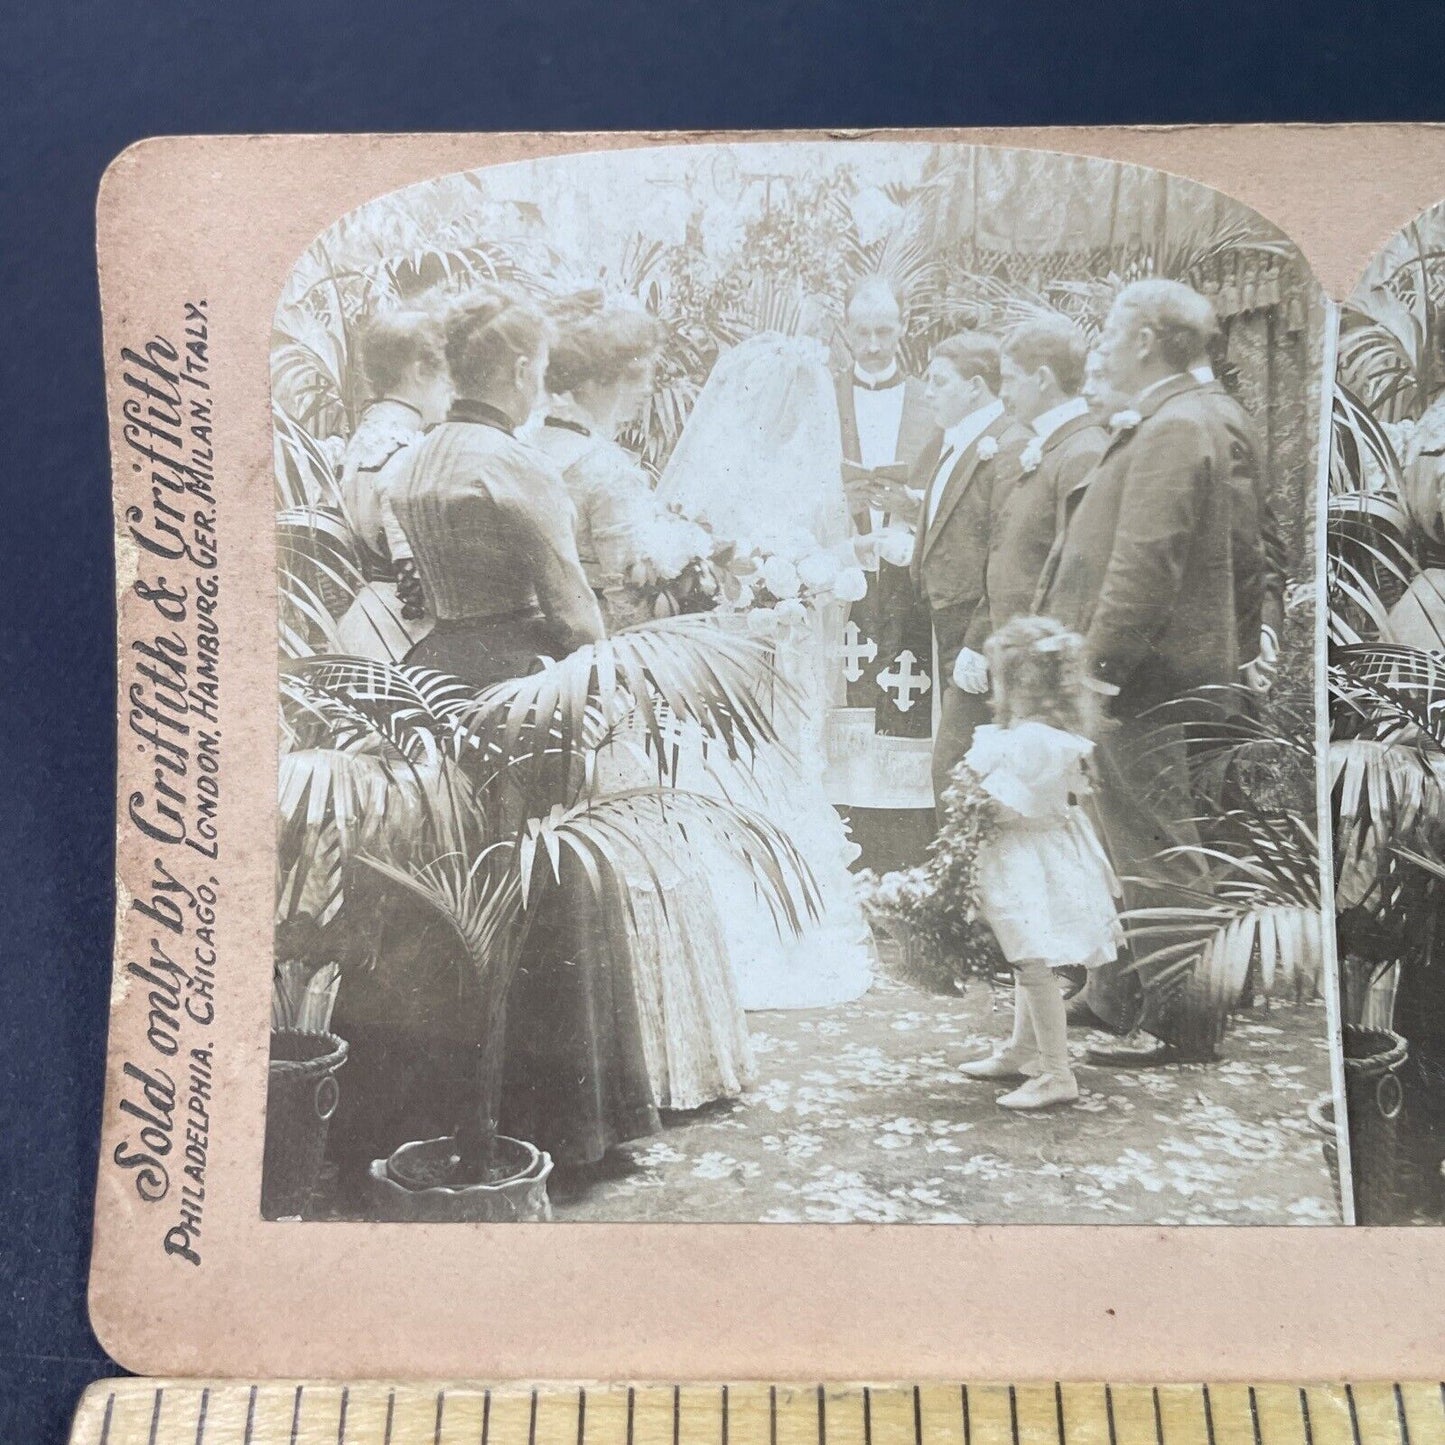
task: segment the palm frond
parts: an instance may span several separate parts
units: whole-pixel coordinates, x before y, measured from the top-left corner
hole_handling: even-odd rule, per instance
[[[1317,836],[1301,815],[1246,806],[1203,821],[1211,836],[1209,843],[1170,849],[1162,857],[1189,860],[1206,868],[1210,881],[1196,904],[1131,909],[1123,916],[1132,940],[1136,940],[1134,968],[1148,971],[1148,987],[1165,991],[1185,984],[1210,995],[1226,1010],[1237,1007],[1254,967],[1265,995],[1297,1000],[1315,997],[1323,977],[1326,941],[1321,906],[1321,878]],[[1165,940],[1152,950],[1140,947],[1138,941]]]

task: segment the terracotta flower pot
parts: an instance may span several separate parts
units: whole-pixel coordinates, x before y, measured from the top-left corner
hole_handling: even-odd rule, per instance
[[[459,1185],[424,1182],[432,1178],[445,1179],[456,1156],[455,1140],[451,1136],[405,1144],[385,1160],[374,1160],[369,1167],[368,1194],[373,1219],[390,1222],[546,1222],[553,1216],[545,1185],[553,1166],[550,1156],[525,1142],[498,1135],[496,1142],[504,1176],[488,1183]]]

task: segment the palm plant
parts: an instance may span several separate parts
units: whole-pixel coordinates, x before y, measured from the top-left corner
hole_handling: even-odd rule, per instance
[[[1198,883],[1193,887],[1170,882],[1171,904],[1131,909],[1125,917],[1148,988],[1165,995],[1188,991],[1191,1015],[1219,1021],[1241,1004],[1255,978],[1263,995],[1301,1001],[1317,996],[1323,976],[1325,952],[1320,851],[1309,799],[1317,759],[1314,711],[1306,700],[1279,698],[1263,713],[1233,697],[1240,689],[1220,687],[1156,710],[1159,723],[1182,722],[1188,738],[1195,797],[1203,810],[1194,822],[1202,841],[1167,849],[1160,861],[1188,864]],[[1147,890],[1150,879],[1134,880]]]
[[[1358,1023],[1372,984],[1388,971],[1426,966],[1433,956],[1442,900],[1441,879],[1425,862],[1438,854],[1438,833],[1445,810],[1445,641],[1440,634],[1440,568],[1445,561],[1438,444],[1445,373],[1442,363],[1442,305],[1445,301],[1445,214],[1437,209],[1403,229],[1382,252],[1346,307],[1342,320],[1332,434],[1329,528],[1331,746],[1337,907],[1347,1007]]]
[[[485,1180],[492,1165],[500,1093],[507,997],[539,917],[555,908],[564,877],[600,900],[620,894],[624,869],[659,883],[652,860],[673,843],[706,835],[746,864],[780,927],[796,930],[819,906],[808,865],[788,838],[755,810],[717,791],[684,786],[678,729],[686,727],[735,764],[778,739],[769,711],[758,699],[768,668],[763,645],[685,616],[654,622],[582,648],[536,674],[476,692],[453,679],[402,666],[338,657],[306,658],[283,668],[282,848],[278,883],[281,912],[333,928],[381,888],[416,902],[448,932],[462,984],[461,998],[476,1062],[472,1106],[458,1125],[458,1181]],[[632,752],[647,780],[630,787],[601,787],[598,767],[620,752]]]

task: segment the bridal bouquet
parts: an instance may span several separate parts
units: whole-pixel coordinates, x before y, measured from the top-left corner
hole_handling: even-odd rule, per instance
[[[864,597],[868,586],[851,541],[834,548],[822,547],[810,533],[802,529],[776,529],[724,542],[712,556],[720,578],[719,608],[746,616],[748,629],[756,635],[786,635],[807,625],[815,609],[828,601],[851,602]]]
[[[979,913],[977,866],[980,854],[997,832],[997,806],[971,768],[960,762],[942,796],[943,821],[924,864],[880,877],[868,872],[858,875],[861,900],[870,918],[900,941],[903,956],[896,971],[901,980],[933,993],[957,994],[971,978],[998,979],[1012,974],[993,933]]]
[[[628,583],[657,617],[707,611],[716,606],[719,587],[717,571],[712,562],[717,545],[708,527],[682,515],[677,508],[658,508],[637,525],[634,532],[635,558],[628,572]]]

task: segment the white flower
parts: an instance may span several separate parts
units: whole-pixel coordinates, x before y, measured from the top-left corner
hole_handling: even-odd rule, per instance
[[[1042,461],[1043,451],[1042,439],[1035,437],[1026,446],[1020,456],[1020,465],[1024,474],[1030,474],[1037,470]]]
[[[652,563],[658,575],[665,580],[675,579],[687,566],[710,553],[710,538],[704,529],[691,522],[660,514],[642,530],[643,551]]]
[[[977,457],[982,462],[990,461],[998,454],[999,446],[995,437],[985,436],[979,442],[977,448]]]
[[[750,610],[747,614],[746,623],[749,633],[757,637],[773,636],[777,628],[779,620],[777,612],[772,607],[758,607]]]
[[[813,591],[825,590],[832,585],[840,569],[840,562],[831,552],[819,550],[811,553],[799,559],[796,570],[799,581],[805,587]]]
[[[780,599],[787,599],[797,595],[800,585],[799,569],[788,559],[779,555],[772,555],[763,562],[762,573],[763,583],[774,596]]]
[[[776,616],[779,622],[786,627],[806,626],[809,615],[807,606],[798,598],[791,598],[780,602],[774,610]]]
[[[840,601],[851,602],[862,600],[867,594],[868,584],[866,575],[860,567],[845,567],[839,571],[833,585],[834,596]]]
[[[1109,429],[1114,433],[1132,430],[1140,425],[1143,416],[1135,409],[1125,409],[1116,412],[1111,415],[1108,422]]]

